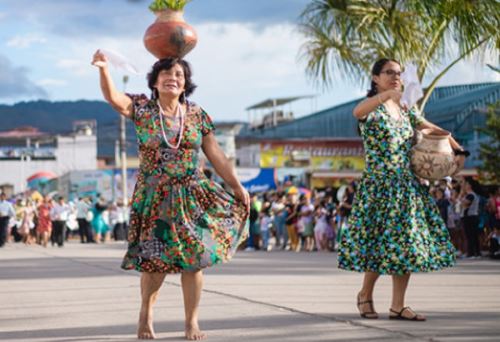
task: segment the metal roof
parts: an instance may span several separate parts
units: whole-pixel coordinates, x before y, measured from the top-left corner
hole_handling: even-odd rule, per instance
[[[48,133],[42,132],[37,128],[29,126],[25,126],[23,127],[19,127],[11,130],[5,131],[0,131],[0,138],[5,138],[9,139],[16,138],[22,139],[27,138],[33,138],[44,137],[48,135]]]
[[[355,106],[362,98],[325,109],[300,118],[295,120],[279,124],[273,127],[253,129],[246,125],[238,134],[238,138],[255,140],[268,139],[313,138],[338,137],[336,138],[358,137],[357,128],[357,122],[351,113]],[[470,113],[500,100],[500,82],[493,82],[489,83],[481,83],[439,87],[435,89],[425,109],[426,117],[431,121],[439,125],[445,122],[449,122],[444,128],[452,130],[462,126]]]
[[[304,95],[300,96],[288,97],[270,99],[260,102],[245,109],[248,110],[258,109],[271,108],[277,106],[283,105],[297,100],[307,98],[311,98],[315,96],[313,95]]]

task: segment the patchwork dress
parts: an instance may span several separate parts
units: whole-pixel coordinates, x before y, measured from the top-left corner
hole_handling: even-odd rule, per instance
[[[200,168],[199,153],[203,137],[215,129],[210,116],[202,109],[193,103],[188,103],[185,115],[185,126],[179,149],[173,149],[165,143],[161,128],[159,108],[155,101],[149,99],[144,95],[129,95],[133,102],[134,111],[133,116],[139,147],[140,168],[132,200],[128,241],[128,249],[121,266],[125,269],[133,269],[143,272],[177,273],[187,271],[195,271],[230,259],[239,245],[246,237],[248,229],[247,211],[243,203],[227,192],[218,184],[206,177]],[[174,147],[179,135],[166,137]],[[166,134],[170,125],[164,121]]]
[[[365,169],[357,188],[350,218],[340,244],[338,256],[338,268],[360,272],[372,271],[381,274],[403,274],[415,272],[428,272],[451,266],[455,263],[455,250],[449,239],[449,234],[435,202],[425,187],[421,185],[410,168],[410,152],[414,130],[422,121],[413,109],[409,111],[403,111],[400,120],[396,120],[388,114],[385,106],[381,105],[368,115],[367,119],[359,123],[365,151]]]

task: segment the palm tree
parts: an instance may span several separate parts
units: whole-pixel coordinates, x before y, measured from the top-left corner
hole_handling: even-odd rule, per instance
[[[306,39],[301,51],[301,57],[306,60],[306,73],[319,84],[329,88],[333,83],[335,71],[339,71],[344,79],[355,81],[365,81],[370,73],[370,67],[374,60],[384,57],[391,57],[404,63],[416,62],[419,78],[421,82],[431,67],[437,67],[445,58],[452,60],[431,82],[424,92],[420,107],[422,111],[437,82],[458,62],[473,55],[479,60],[483,60],[486,53],[493,53],[497,58],[500,46],[500,3],[496,0],[312,0],[301,15],[299,27]],[[456,55],[451,52],[454,45],[458,47]]]

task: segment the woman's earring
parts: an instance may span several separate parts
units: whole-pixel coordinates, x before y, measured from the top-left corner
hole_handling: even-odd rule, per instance
[[[158,99],[159,95],[157,88],[153,88],[153,99]]]

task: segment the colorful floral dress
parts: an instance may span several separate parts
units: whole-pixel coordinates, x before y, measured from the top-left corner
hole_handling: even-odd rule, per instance
[[[122,263],[122,268],[148,272],[175,273],[186,271],[195,271],[230,259],[240,243],[245,239],[248,230],[247,211],[243,203],[228,193],[218,184],[206,177],[200,168],[199,161],[199,152],[203,137],[215,129],[209,114],[193,103],[187,103],[184,133],[178,149],[173,149],[166,144],[163,137],[158,105],[144,95],[128,95],[133,99],[134,112],[133,117],[139,146],[140,168],[132,200],[127,252]],[[169,142],[174,146],[178,138],[174,136]],[[170,125],[164,123],[165,131]]]
[[[427,272],[451,266],[455,263],[455,254],[444,222],[441,217],[435,202],[425,187],[421,185],[411,169],[409,160],[414,128],[420,124],[422,119],[413,109],[403,113],[400,121],[388,115],[385,106],[379,106],[376,110],[370,113],[365,122],[359,122],[365,150],[365,170],[357,189],[348,226],[340,243],[338,258],[338,266],[342,269],[363,272],[369,271],[381,274],[403,274],[415,272]]]

